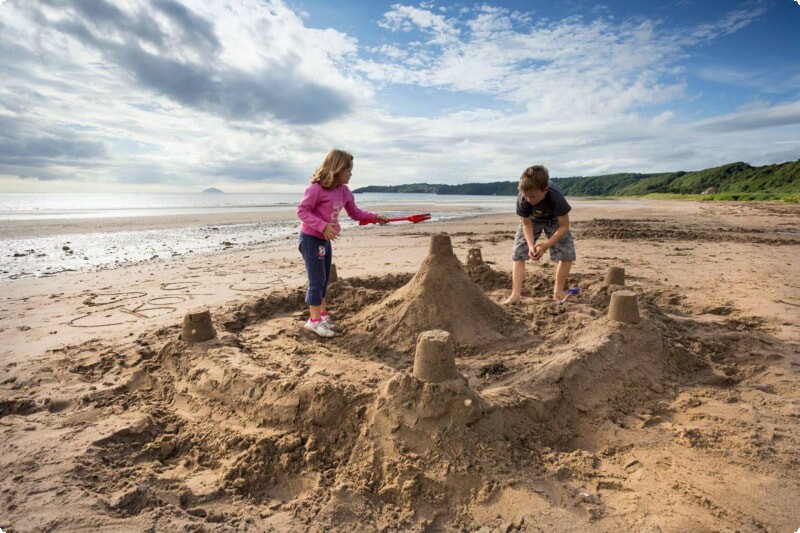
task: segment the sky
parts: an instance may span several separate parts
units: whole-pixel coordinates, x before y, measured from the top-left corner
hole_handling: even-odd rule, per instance
[[[552,177],[591,176],[622,172],[692,171],[742,160],[754,166],[798,160],[800,151],[800,0],[617,0],[601,2],[578,0],[384,2],[375,0],[0,0],[0,192],[198,192],[212,185],[226,192],[300,192],[330,148],[342,148],[356,156],[351,187],[425,182],[450,184],[516,180],[527,165],[546,164]]]

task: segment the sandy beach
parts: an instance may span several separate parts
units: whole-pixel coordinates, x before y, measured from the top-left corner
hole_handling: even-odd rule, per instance
[[[643,201],[575,202],[571,216],[578,257],[568,283],[581,291],[558,312],[550,301],[553,263],[529,264],[520,305],[500,306],[510,290],[510,251],[517,219],[513,214],[493,214],[429,223],[350,228],[333,245],[338,281],[331,285],[330,306],[339,334],[325,341],[303,332],[305,272],[293,238],[265,249],[235,249],[156,260],[94,272],[72,272],[0,283],[0,434],[1,438],[0,527],[5,531],[615,531],[796,531],[800,524],[800,334],[800,205]],[[434,329],[448,331],[457,373],[440,380],[422,378],[414,368],[419,334]],[[249,222],[260,214],[241,213],[222,218],[117,220],[103,230]],[[180,340],[184,314],[199,308],[210,310],[217,337],[194,345]],[[1,236],[88,232],[96,222],[73,220],[66,231],[59,223],[3,225]],[[614,291],[632,291],[640,319],[622,323],[607,317]],[[624,268],[624,286],[606,286],[609,267]],[[433,242],[444,235],[454,254]]]

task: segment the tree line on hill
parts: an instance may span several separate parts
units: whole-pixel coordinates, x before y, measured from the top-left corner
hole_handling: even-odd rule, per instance
[[[754,167],[746,163],[738,162],[703,170],[687,172],[683,171],[662,173],[621,173],[588,177],[551,178],[568,196],[591,196],[700,195],[709,199],[728,200],[748,200],[777,199],[796,202],[800,201],[800,159],[792,162]],[[373,192],[382,193],[421,193],[471,195],[517,195],[517,181],[499,181],[486,183],[470,183],[454,185],[419,183],[393,186],[368,186],[355,189],[355,193]]]

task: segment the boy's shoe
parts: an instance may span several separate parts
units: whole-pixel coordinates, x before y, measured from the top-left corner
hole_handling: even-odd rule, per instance
[[[306,330],[312,332],[321,337],[330,338],[328,337],[333,337],[335,333],[321,320],[317,322],[313,322],[309,319],[302,328]]]
[[[334,329],[335,327],[333,322],[331,319],[329,314],[327,314],[321,318],[322,322],[330,329]]]

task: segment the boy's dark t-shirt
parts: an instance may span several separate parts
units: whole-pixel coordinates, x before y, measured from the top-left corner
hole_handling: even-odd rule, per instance
[[[567,214],[572,209],[568,202],[567,202],[563,193],[554,183],[550,182],[547,192],[543,200],[533,206],[524,198],[522,194],[518,195],[516,207],[517,215],[521,217],[529,217],[538,222],[547,222]]]

